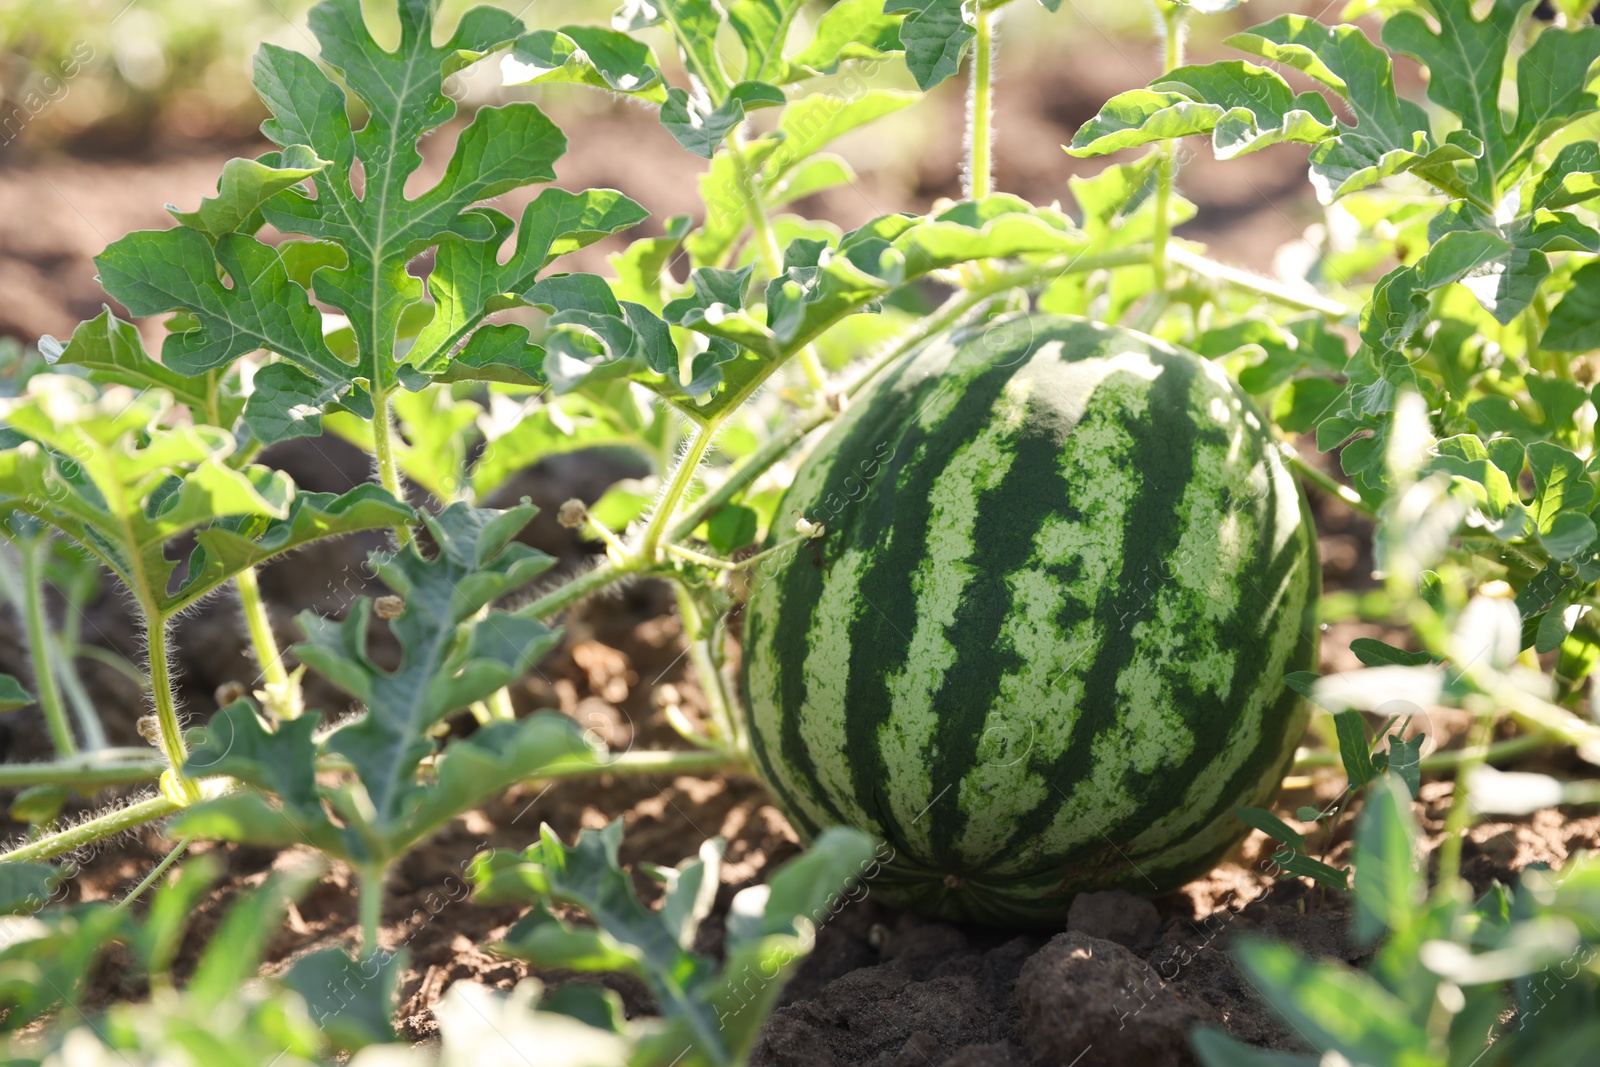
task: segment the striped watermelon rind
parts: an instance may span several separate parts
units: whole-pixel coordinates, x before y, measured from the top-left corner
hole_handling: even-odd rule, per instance
[[[779,513],[826,524],[826,532],[758,576],[745,616],[742,676],[753,752],[763,777],[804,837],[840,823],[878,834],[889,857],[871,885],[882,898],[929,915],[1006,925],[1059,925],[1075,892],[1117,886],[1153,895],[1206,871],[1247,832],[1232,810],[1270,801],[1304,731],[1308,709],[1282,679],[1316,664],[1319,569],[1307,503],[1258,410],[1215,364],[1144,335],[1074,318],[1016,314],[928,342],[864,390],[802,465]]]

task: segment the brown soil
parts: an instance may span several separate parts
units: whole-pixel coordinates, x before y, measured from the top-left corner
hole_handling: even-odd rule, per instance
[[[1212,874],[1152,903],[1117,892],[1080,899],[1064,932],[1053,938],[955,926],[901,913],[867,896],[828,922],[769,1023],[754,1061],[760,1064],[995,1065],[1190,1063],[1184,1034],[1195,1021],[1217,1023],[1255,1044],[1294,1049],[1299,1041],[1264,1009],[1226,950],[1239,931],[1264,931],[1320,955],[1356,961],[1342,910],[1298,881],[1273,883],[1262,871],[1270,846],[1258,833]],[[545,821],[565,838],[620,815],[627,823],[623,859],[674,864],[713,834],[729,839],[719,906],[798,849],[788,824],[751,779],[599,779],[515,790],[462,818],[398,865],[390,881],[383,940],[410,953],[395,1019],[402,1035],[420,1041],[435,1032],[431,1008],[448,985],[465,977],[507,989],[530,970],[486,951],[518,912],[466,902],[461,869],[483,847],[525,848]],[[105,299],[93,281],[92,254],[127,230],[168,224],[161,203],[191,204],[211,190],[223,159],[255,149],[245,144],[140,160],[12,159],[0,177],[0,337],[64,336]],[[519,710],[558,706],[619,748],[669,747],[675,741],[656,705],[670,685],[693,715],[701,696],[686,675],[677,620],[665,590],[646,582],[584,605],[567,620],[567,637],[515,693]],[[1110,60],[1085,47],[1003,92],[998,161],[1004,187],[1041,202],[1064,196],[1065,175],[1086,165],[1065,161],[1058,147],[1108,94],[1129,86],[1148,49]],[[1208,233],[1227,257],[1260,267],[1314,215],[1303,198],[1303,163],[1288,149],[1219,170],[1203,155],[1186,170],[1185,191],[1207,205]],[[566,186],[615,185],[662,217],[689,209],[699,162],[676,149],[646,112],[619,107],[585,116],[584,142],[559,168]],[[886,210],[917,209],[956,191],[960,92],[948,86],[936,121],[922,118],[916,157],[891,163],[807,209],[847,224]],[[336,616],[373,587],[361,563],[374,541],[352,537],[267,568],[262,578],[281,637],[293,640],[292,615],[305,608]],[[1480,890],[1535,860],[1558,864],[1574,849],[1600,847],[1600,820],[1542,812],[1530,819],[1480,824],[1465,848],[1464,872]],[[216,686],[255,675],[233,604],[218,598],[182,622],[178,636],[184,702],[195,724],[213,712]],[[539,464],[506,490],[509,500],[526,493],[547,510],[529,539],[573,566],[588,550],[548,520],[561,500],[578,494],[592,500],[615,478],[640,474],[613,457],[577,454]],[[269,947],[273,970],[310,950],[355,940],[356,906],[349,872],[336,868],[293,911]],[[108,843],[73,883],[79,900],[120,897],[171,847],[152,829]],[[300,442],[268,454],[310,490],[340,490],[367,477],[366,460],[338,441]],[[1367,529],[1347,514],[1318,502],[1327,587],[1359,588],[1371,566]],[[297,856],[229,846],[202,846],[225,860],[226,883],[199,911],[189,947],[201,944],[231,897]],[[114,670],[85,661],[87,681],[115,743],[134,744],[141,699]],[[85,630],[90,639],[134,659],[140,643],[120,599],[109,590],[90,608]],[[38,758],[48,747],[34,716],[21,712],[0,725],[0,750],[9,761]],[[1379,629],[1342,623],[1325,636],[1325,670],[1350,668],[1348,640]],[[1436,781],[1423,790],[1425,828],[1437,836],[1451,785]],[[102,970],[95,993],[103,1000],[142,993],[114,963]],[[13,620],[0,617],[0,670],[24,675]],[[608,979],[633,1014],[652,1010],[648,992],[630,980]],[[346,710],[340,694],[312,678],[308,700],[331,716]],[[1282,809],[1334,799],[1323,780],[1283,796]],[[1426,720],[1441,746],[1454,741],[1461,723],[1442,712]],[[596,267],[602,246],[580,265]],[[540,974],[557,985],[573,976]]]

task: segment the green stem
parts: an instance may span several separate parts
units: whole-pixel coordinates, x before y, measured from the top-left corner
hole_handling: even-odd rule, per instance
[[[634,571],[635,567],[623,567],[608,561],[572,579],[513,613],[524,618],[547,619],[557,614],[574,603],[602,589]]]
[[[1161,143],[1154,203],[1155,216],[1151,255],[1155,292],[1164,293],[1167,286],[1168,250],[1171,228],[1171,214],[1170,210],[1175,168],[1173,142],[1168,140]],[[1155,0],[1164,30],[1163,72],[1170,73],[1182,64],[1185,6],[1166,0]]]
[[[360,867],[359,874],[359,909],[362,934],[362,945],[363,958],[372,958],[380,949],[379,938],[383,901],[383,884],[385,871],[382,865]]]
[[[381,390],[374,390],[372,396],[374,415],[371,422],[376,464],[381,484],[397,500],[404,504],[406,498],[393,450],[393,427],[389,404],[389,394]],[[394,527],[398,546],[404,548],[412,542],[412,534],[409,524],[403,523]]]
[[[62,756],[73,756],[78,749],[57,682],[50,652],[52,642],[46,613],[45,596],[44,562],[49,550],[49,539],[45,536],[38,536],[21,545],[23,589],[27,637],[38,701],[57,753]]]
[[[193,836],[186,836],[178,841],[174,847],[142,881],[115,905],[115,910],[123,909],[136,900],[176,861],[193,841]]]
[[[1177,246],[1166,246],[1165,258],[1169,263],[1231,286],[1253,292],[1289,307],[1318,312],[1336,318],[1344,318],[1352,312],[1345,305],[1310,291],[1286,286],[1250,272],[1225,265]]]
[[[714,420],[710,423],[698,427],[657,506],[642,536],[635,556],[645,567],[656,563],[657,548],[680,502],[692,483],[700,465],[708,451],[720,420]]]
[[[254,567],[247,567],[235,577],[242,612],[257,662],[261,670],[267,696],[267,711],[278,718],[291,719],[298,717],[302,710],[299,690],[285,666],[260,589],[257,572]]]
[[[747,163],[744,152],[745,146],[741,130],[737,128],[730,136],[730,150],[729,155],[760,254],[764,270],[769,278],[777,278],[783,274],[783,253],[778,243],[765,208],[761,190]],[[825,386],[825,376],[813,345],[802,346],[798,354],[798,361],[813,392],[820,392]]]
[[[993,59],[996,40],[995,25],[999,13],[984,10],[981,2],[977,5],[974,48],[974,60],[971,75],[968,116],[968,150],[967,197],[975,201],[990,196],[992,189],[993,102]]]
[[[180,811],[183,805],[164,795],[158,794],[146,799],[90,819],[73,827],[37,838],[0,855],[0,863],[40,861],[62,855]]]
[[[1474,768],[1482,765],[1494,728],[1497,716],[1483,716],[1473,723],[1465,750],[1466,754],[1460,763],[1439,849],[1436,892],[1443,894],[1455,894],[1459,874],[1463,839],[1471,821],[1471,805],[1467,798],[1466,782]]]
[[[84,749],[93,752],[104,750],[109,743],[92,701],[85,689],[76,669],[74,661],[77,655],[112,663],[116,669],[134,680],[142,692],[148,680],[118,656],[105,650],[85,645],[69,645],[64,635],[56,635],[50,650],[51,658],[79,731],[84,739]]]
[[[550,781],[589,776],[599,773],[634,775],[704,775],[747,770],[725,750],[675,750],[631,751],[617,755],[614,759],[598,764],[568,764],[547,773],[535,775],[531,780]]]
[[[1421,772],[1426,774],[1455,773],[1470,761],[1478,763],[1499,764],[1550,747],[1553,738],[1545,732],[1534,732],[1493,743],[1482,749],[1475,750],[1470,747],[1437,752],[1420,760],[1419,765]],[[1296,756],[1292,772],[1299,773],[1310,770],[1343,766],[1339,754],[1331,750],[1321,749]]]
[[[1280,446],[1296,472],[1305,480],[1355,510],[1371,518],[1377,518],[1377,509],[1362,498],[1351,488],[1342,484],[1314,465],[1307,462],[1288,442],[1280,442]]]
[[[72,759],[32,763],[0,764],[0,789],[21,788],[37,785],[59,785],[85,791],[112,786],[148,783],[156,780],[167,767],[165,760],[149,758],[146,750],[137,750],[139,758],[111,760],[81,756]],[[129,750],[101,750],[96,757]]]
[[[1457,181],[1438,174],[1425,174],[1418,172],[1413,172],[1441,192],[1454,199],[1463,199],[1473,204],[1491,217],[1495,214],[1495,206],[1482,197],[1468,189]]]
[[[178,717],[170,670],[167,619],[147,610],[148,629],[147,635],[148,668],[151,680],[152,696],[157,716],[160,746],[170,768],[176,773],[180,772],[186,761],[187,753]]]
[[[715,729],[717,741],[732,752],[743,754],[744,742],[720,666],[716,661],[715,648],[715,634],[691,642],[689,646],[689,658],[698,677],[707,702],[708,712]]]

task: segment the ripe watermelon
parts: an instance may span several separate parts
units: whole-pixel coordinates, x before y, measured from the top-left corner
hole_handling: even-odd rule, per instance
[[[803,835],[840,823],[875,833],[889,848],[871,891],[927,915],[1008,925],[1059,924],[1075,892],[1118,885],[1144,894],[1167,890],[1206,870],[1247,832],[1232,809],[1272,798],[1305,727],[1307,710],[1283,678],[1316,663],[1315,603],[1320,583],[1313,529],[1302,493],[1253,403],[1211,362],[1143,335],[1069,317],[1014,315],[928,343],[864,390],[803,465],[778,514],[825,524],[827,532],[758,575],[744,624],[743,678],[753,752],[765,780]]]

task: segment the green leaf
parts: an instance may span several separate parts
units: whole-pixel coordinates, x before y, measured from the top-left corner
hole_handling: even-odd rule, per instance
[[[1397,173],[1415,169],[1434,170],[1474,157],[1482,146],[1469,134],[1440,145],[1433,140],[1426,115],[1419,106],[1396,96],[1390,57],[1353,26],[1328,27],[1302,15],[1285,15],[1226,40],[1232,47],[1303,72],[1342,98],[1356,121],[1353,125],[1340,122],[1338,135],[1317,146],[1311,153],[1311,178],[1324,204]]]
[[[1347,868],[1337,868],[1285,846],[1274,852],[1270,860],[1278,869],[1278,877],[1305,877],[1324,887],[1342,892],[1348,888],[1349,873]]]
[[[1338,127],[1325,99],[1315,91],[1296,94],[1278,74],[1242,60],[1179,68],[1152,82],[1149,88],[1122,93],[1108,102],[1094,119],[1079,128],[1068,151],[1075,156],[1092,156],[1172,138],[1211,133],[1216,158],[1227,159],[1282,142],[1318,144],[1334,134]]]
[[[862,59],[876,59],[886,54],[903,50],[899,34],[902,18],[884,12],[882,0],[841,0],[829,8],[818,20],[813,38],[806,47],[789,60],[786,81],[799,77],[835,73],[844,62]]]
[[[1235,815],[1248,826],[1259,830],[1275,840],[1282,842],[1297,850],[1302,850],[1306,847],[1303,835],[1290,827],[1274,814],[1264,809],[1253,807],[1240,807],[1235,809]]]
[[[728,19],[745,49],[744,79],[761,80],[774,71],[775,64],[781,64],[783,48],[794,16],[803,5],[804,0],[735,0],[727,6]]]
[[[1356,823],[1354,850],[1354,936],[1363,947],[1373,945],[1385,932],[1405,930],[1422,903],[1426,888],[1416,854],[1417,828],[1410,812],[1410,795],[1407,789],[1388,777],[1378,779],[1366,795],[1365,803]]]
[[[660,122],[684,148],[709,160],[730,132],[744,121],[745,110],[743,102],[735,97],[730,97],[718,106],[692,96],[679,86],[668,89],[667,98],[660,110]]]
[[[218,711],[208,723],[201,742],[191,749],[184,771],[191,776],[228,775],[277,797],[283,808],[279,820],[289,826],[298,837],[333,855],[346,855],[339,830],[325,815],[315,777],[317,746],[314,736],[319,724],[315,714],[277,722],[270,728],[260,719],[249,702],[242,699]],[[198,823],[208,822],[210,805],[224,819],[234,798],[226,797],[192,806],[179,820],[187,822],[193,812]],[[283,828],[275,823],[268,829],[273,842],[282,839]],[[246,831],[255,823],[239,821],[236,829]],[[227,840],[240,840],[231,830]]]
[[[1430,1063],[1428,1033],[1409,1017],[1404,1005],[1370,976],[1336,963],[1310,960],[1288,945],[1246,938],[1238,949],[1238,958],[1257,991],[1317,1048],[1337,1050],[1354,1063],[1394,1065]]]
[[[496,722],[448,745],[436,763],[432,781],[400,823],[388,832],[389,848],[397,855],[443,824],[517,783],[555,772],[583,768],[598,768],[605,758],[605,751],[595,749],[572,718],[553,712],[540,712],[516,722]]]
[[[108,943],[119,935],[125,927],[124,914],[102,904],[45,910],[10,927],[8,943],[0,951],[0,1006],[6,1013],[0,1029],[13,1033],[64,1002],[75,1007],[81,1002],[92,965],[101,957]]]
[[[1533,0],[1499,0],[1488,7],[1481,21],[1474,18],[1472,4],[1434,0],[1423,7],[1437,22],[1437,32],[1418,11],[1401,11],[1385,23],[1383,37],[1388,46],[1420,61],[1428,68],[1428,98],[1454,114],[1484,144],[1473,185],[1491,203],[1525,168],[1534,150],[1550,135],[1595,108],[1595,97],[1586,90],[1589,69],[1600,56],[1600,29],[1592,26],[1576,30],[1550,29],[1540,34],[1517,64],[1518,112],[1510,128],[1505,127],[1498,101],[1509,44]]]
[[[12,711],[35,704],[35,699],[13,675],[0,673],[0,713]]]
[[[581,84],[660,103],[666,96],[657,60],[649,46],[622,32],[596,27],[571,25],[555,30],[536,30],[519,38],[502,62],[502,73],[506,86],[553,82]]]
[[[806,165],[828,144],[847,133],[909,105],[919,97],[913,93],[871,89],[844,99],[821,92],[801,98],[786,105],[775,130],[745,145],[741,152],[745,168],[754,174],[766,208],[771,210],[789,199],[786,189],[792,172]],[[731,148],[718,153],[700,183],[701,197],[706,206],[706,217],[700,228],[685,241],[696,265],[722,266],[748,222],[749,207]]]
[[[1571,287],[1552,310],[1545,330],[1539,341],[1539,348],[1555,351],[1580,352],[1594,350],[1600,343],[1596,337],[1594,325],[1600,318],[1600,263],[1588,263],[1574,273]]]
[[[490,312],[525,302],[540,273],[555,259],[589,245],[614,232],[639,224],[648,216],[642,206],[615,190],[588,190],[578,193],[548,188],[524,209],[511,256],[502,264],[499,260],[500,246],[512,227],[509,218],[491,209],[477,209],[477,214],[491,224],[496,235],[485,241],[446,241],[440,244],[428,285],[435,302],[434,318],[419,333],[407,359],[425,373],[437,374],[448,369],[451,354]],[[526,340],[525,328],[504,325],[492,329],[518,331],[510,336]]]
[[[780,935],[809,939],[838,905],[842,894],[860,882],[873,867],[877,851],[871,837],[855,829],[832,826],[821,833],[804,852],[780,866],[770,877],[767,884],[743,890],[733,898],[728,918],[727,941],[730,952],[761,938]]]
[[[752,509],[739,505],[732,505],[721,509],[706,523],[706,541],[713,549],[725,556],[753,542],[757,534],[760,516]]]
[[[339,397],[359,372],[341,361],[324,343],[321,316],[304,288],[290,279],[278,251],[248,235],[229,232],[213,243],[196,230],[181,227],[166,231],[138,231],[112,243],[96,260],[103,286],[137,317],[176,311],[189,312],[189,328],[168,334],[162,349],[162,363],[172,372],[191,377],[226,367],[241,356],[262,349],[281,355]],[[255,429],[254,398],[246,406],[246,419]],[[267,436],[257,433],[267,442],[283,437]]]
[[[267,153],[256,159],[235,158],[226,163],[218,183],[218,197],[203,199],[199,208],[193,212],[183,212],[169,206],[169,211],[178,222],[203,234],[213,241],[225,234],[241,231],[253,234],[263,222],[259,210],[264,202],[281,191],[298,184],[320,171],[327,163],[304,145],[292,145],[279,152]]]
[[[1408,740],[1404,740],[1393,734],[1389,734],[1386,758],[1387,770],[1405,785],[1411,798],[1416,799],[1420,789],[1420,773],[1421,747],[1426,737],[1424,733],[1419,733]]]
[[[905,12],[899,31],[907,66],[921,91],[925,92],[955,74],[966,51],[975,36],[974,25],[968,20],[964,0],[887,0],[883,7],[886,14]]]
[[[149,907],[133,942],[150,974],[168,977],[191,921],[202,899],[222,876],[222,868],[215,854],[192,857],[168,880],[154,887]]]
[[[1586,510],[1594,498],[1594,486],[1584,471],[1584,461],[1572,452],[1550,442],[1538,441],[1527,445],[1528,464],[1535,484],[1535,496],[1532,508],[1534,518],[1541,533],[1549,532],[1560,512]]]
[[[289,502],[285,517],[253,515],[223,518],[196,532],[197,548],[191,554],[184,579],[170,601],[178,608],[198,601],[250,567],[314,541],[360,531],[390,528],[411,520],[414,510],[398,502],[379,485],[365,484],[338,495],[327,493],[296,493]]]
[[[82,366],[93,371],[98,381],[126,385],[136,389],[157,388],[166,390],[198,417],[208,418],[210,405],[207,384],[203,378],[176,373],[148,355],[136,327],[120,320],[107,307],[100,315],[79,325],[65,346],[47,334],[39,342],[40,351],[48,363]]]
[[[297,958],[281,980],[304,999],[312,1019],[338,1049],[353,1052],[368,1045],[396,1041],[391,1021],[398,984],[405,964],[404,953],[383,953],[358,962],[342,949],[332,947]]]
[[[679,942],[673,916],[650,910],[640,902],[617,857],[623,824],[618,819],[601,831],[581,831],[575,846],[565,846],[548,826],[541,828],[541,840],[516,861],[493,857],[494,868],[473,871],[483,900],[515,898],[517,885],[527,886],[538,907],[514,926],[497,950],[543,964],[587,970],[623,969],[646,980],[666,1018],[688,1014],[695,1018],[697,1032],[712,1043],[704,1053],[713,1060],[730,1060],[724,1039],[703,998],[716,975],[713,962],[687,951]],[[574,928],[548,914],[545,900],[580,906],[601,924],[595,929]]]
[[[55,891],[63,879],[63,872],[49,863],[37,862],[0,862],[0,915],[28,915],[36,912],[53,899]]]
[[[1433,247],[1416,267],[1423,279],[1423,286],[1429,290],[1454,282],[1461,282],[1501,324],[1509,323],[1532,305],[1540,286],[1552,271],[1547,252],[1566,251],[1600,251],[1600,233],[1568,212],[1540,208],[1502,224],[1471,205],[1458,201],[1434,218],[1428,228]]]
[[[1352,788],[1360,788],[1375,777],[1365,723],[1360,713],[1353,710],[1343,710],[1334,715],[1341,759]]]
[[[416,770],[434,746],[428,731],[448,713],[481,699],[512,681],[560,638],[535,620],[496,612],[478,615],[490,602],[526,584],[554,563],[548,556],[510,540],[537,510],[527,505],[505,511],[472,508],[460,503],[423,518],[439,548],[433,559],[424,559],[413,546],[391,557],[373,557],[378,576],[405,602],[400,614],[388,623],[401,648],[401,665],[393,670],[380,670],[368,656],[366,640],[373,602],[361,599],[344,621],[333,621],[308,612],[298,618],[308,640],[293,649],[304,662],[366,705],[364,715],[332,733],[325,745],[350,761],[366,794],[371,832],[384,835],[403,825],[417,803]]]
[[[1431,662],[1431,658],[1427,652],[1413,652],[1402,650],[1376,639],[1362,637],[1350,641],[1350,650],[1365,666],[1374,667],[1387,665],[1420,666]]]
[[[643,6],[655,8],[672,33],[688,70],[713,100],[723,100],[730,86],[717,46],[717,35],[722,23],[721,11],[709,0],[660,0]]]
[[[477,499],[486,500],[515,473],[549,456],[590,448],[634,443],[633,439],[622,431],[601,407],[579,396],[548,397],[536,406],[518,406],[506,399],[503,404],[505,422],[494,426],[497,413],[495,401],[491,398],[490,424],[494,427],[470,472],[471,487]]]
[[[675,868],[652,867],[649,873],[663,884],[664,892],[660,913],[662,920],[674,934],[680,947],[687,951],[692,949],[701,925],[709,915],[715,902],[722,866],[722,856],[726,843],[722,838],[712,838],[703,843],[696,859],[683,861]]]
[[[1192,1046],[1203,1067],[1316,1067],[1321,1061],[1320,1056],[1267,1050],[1245,1044],[1223,1031],[1209,1027],[1198,1027],[1191,1035]]]
[[[286,476],[261,467],[233,468],[224,461],[236,445],[233,434],[217,427],[189,426],[167,430],[146,430],[154,409],[144,405],[74,397],[62,390],[46,404],[27,400],[9,409],[8,424],[19,435],[9,448],[0,447],[0,514],[18,509],[52,526],[93,553],[122,580],[149,612],[170,613],[186,602],[183,593],[171,592],[176,563],[165,554],[167,542],[200,527],[233,517],[268,520],[286,518],[293,492]]]
[[[656,872],[669,886],[660,912],[643,907],[618,859],[621,820],[600,831],[582,831],[574,847],[565,846],[548,826],[541,828],[541,841],[518,856],[496,850],[476,858],[471,874],[481,902],[531,901],[535,907],[513,926],[498,950],[539,964],[588,971],[614,970],[637,975],[647,983],[661,1012],[661,1027],[640,1034],[636,1059],[642,1063],[671,1063],[692,1047],[699,1063],[743,1062],[756,1043],[760,1027],[783,986],[785,976],[808,951],[814,929],[829,915],[840,891],[871,868],[874,843],[858,830],[834,829],[824,832],[803,855],[775,870],[769,884],[745,890],[735,897],[727,931],[724,965],[687,950],[714,897],[719,843],[709,843],[699,857],[670,872]],[[556,902],[582,907],[597,925],[577,926],[555,917],[549,907]]]
[[[1588,201],[1600,195],[1600,146],[1592,141],[1578,141],[1563,148],[1551,163],[1522,186],[1521,214],[1530,214],[1539,209],[1556,210]]]
[[[314,198],[291,186],[262,204],[263,217],[279,231],[337,244],[346,254],[343,263],[322,265],[309,278],[317,299],[346,315],[354,344],[352,362],[328,361],[305,334],[289,352],[281,335],[238,348],[233,356],[258,346],[283,354],[304,377],[276,382],[279,393],[311,411],[340,399],[353,382],[364,382],[368,390],[390,393],[403,375],[396,358],[400,327],[409,309],[423,297],[422,285],[405,267],[431,245],[491,241],[502,235],[492,213],[471,206],[517,187],[554,178],[553,163],[567,147],[561,132],[531,103],[481,108],[463,129],[436,185],[410,196],[405,186],[422,162],[416,143],[453,117],[456,104],[442,91],[446,76],[520,35],[523,27],[507,12],[481,6],[465,14],[448,40],[434,44],[433,5],[409,2],[400,6],[400,42],[393,51],[382,49],[368,33],[358,0],[326,0],[311,11],[310,26],[321,44],[322,60],[342,78],[342,88],[311,58],[267,44],[257,56],[255,85],[272,114],[262,131],[284,148],[303,144],[328,163],[313,177]],[[276,305],[296,309],[306,298],[293,292],[261,293],[237,278],[233,289],[209,293],[208,314],[221,315]],[[280,399],[268,421],[279,434],[290,404]],[[369,116],[359,130],[350,126],[351,109]],[[252,406],[245,413],[253,427],[266,416]],[[365,181],[358,197],[351,176],[358,168]],[[220,346],[212,346],[211,358],[226,360]],[[166,303],[185,307],[175,294]]]
[[[302,896],[319,881],[323,872],[319,866],[305,865],[298,869],[270,873],[263,884],[234,903],[206,945],[184,992],[201,1009],[214,1009],[238,996],[239,987],[256,976],[269,940],[281,924],[289,904]]]

